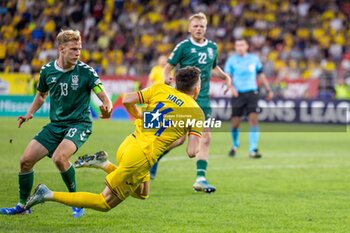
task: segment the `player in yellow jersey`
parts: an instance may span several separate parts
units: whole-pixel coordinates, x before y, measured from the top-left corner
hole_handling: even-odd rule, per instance
[[[161,55],[158,59],[158,65],[153,67],[151,70],[147,84],[147,88],[148,87],[154,84],[164,83],[164,68],[167,62],[167,57],[163,55]]]
[[[107,160],[97,166],[107,172],[108,174],[105,180],[106,188],[99,194],[83,192],[70,193],[66,192],[55,192],[50,190],[43,184],[38,185],[34,193],[28,200],[25,207],[27,209],[34,205],[47,201],[53,201],[81,208],[89,208],[100,211],[108,211],[118,205],[130,195],[136,198],[145,199],[149,197],[149,169],[168,146],[185,134],[189,133],[188,140],[187,153],[191,158],[196,156],[199,151],[200,140],[203,128],[204,114],[195,101],[200,89],[200,69],[193,67],[187,67],[179,70],[176,76],[176,85],[178,90],[164,84],[156,84],[144,90],[127,94],[123,100],[123,103],[129,113],[137,119],[135,122],[136,131],[127,137],[120,146],[117,152],[117,157],[118,167]],[[142,114],[136,106],[137,103],[148,103],[147,108]],[[88,158],[87,162],[98,160],[98,156]]]

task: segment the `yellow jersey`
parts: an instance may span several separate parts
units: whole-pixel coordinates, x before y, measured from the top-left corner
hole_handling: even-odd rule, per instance
[[[155,162],[158,158],[171,144],[182,136],[187,133],[202,137],[203,125],[205,118],[203,112],[194,99],[186,94],[179,91],[165,84],[154,84],[148,88],[137,92],[140,104],[144,103],[149,105],[143,110],[143,119],[136,119],[135,124],[136,129],[135,136],[137,141],[140,146],[149,160]]]
[[[164,83],[164,76],[163,71],[164,73],[164,68],[158,65],[154,67],[153,67],[150,73],[149,78],[151,80],[155,83],[154,84]]]

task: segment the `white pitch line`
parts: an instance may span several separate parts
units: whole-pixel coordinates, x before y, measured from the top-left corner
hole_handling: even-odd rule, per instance
[[[348,164],[287,164],[285,165],[260,165],[242,166],[238,166],[218,167],[212,166],[208,169],[211,170],[221,170],[219,171],[228,170],[262,170],[283,169],[305,169],[318,168],[316,169],[339,168],[350,167],[350,165]],[[176,171],[181,171],[190,170],[182,167],[170,167],[172,168],[167,168],[167,170]]]
[[[293,169],[312,168],[332,168],[349,167],[349,164],[289,164],[285,165],[259,165],[245,166],[233,167],[229,169],[223,169],[226,170],[247,170],[266,169]],[[211,170],[220,170],[223,168],[213,167],[212,166]]]
[[[220,167],[216,167],[214,166],[210,167],[210,170],[258,170],[287,169],[303,169],[318,168],[322,169],[333,168],[339,168],[350,167],[350,164],[346,164],[342,163],[343,164],[296,164],[274,165],[260,165],[242,166],[238,166]],[[51,169],[53,170],[40,170],[34,172],[38,174],[43,173],[60,173],[55,169]],[[97,172],[103,173],[101,170],[97,169],[89,168],[85,168],[84,172]],[[189,169],[181,167],[173,167],[171,168],[167,168],[167,170],[177,170],[175,171],[184,170],[189,170]],[[0,174],[18,174],[18,172],[12,171],[2,171]],[[75,171],[79,173],[84,171],[82,170],[79,169]]]
[[[277,157],[334,157],[339,156],[335,154],[325,153],[324,154],[318,153],[292,153],[294,152],[291,153],[265,154],[264,153],[263,158],[266,157],[266,158]],[[187,155],[182,155],[184,156],[180,156],[166,157],[162,158],[161,161],[176,161],[187,160],[189,159]],[[209,155],[209,160],[212,159],[225,159],[229,157],[225,154],[226,155],[221,154],[223,155]],[[244,157],[245,155],[241,154],[243,155],[238,154],[237,157]],[[248,156],[245,157],[248,158]]]
[[[263,154],[263,157],[334,157],[338,156],[335,152],[334,154],[328,153],[320,153],[316,152],[308,153],[301,153],[292,152],[288,153],[282,153],[274,154],[276,153],[268,154]]]
[[[191,159],[186,155],[182,155],[184,156],[179,156],[173,157],[175,156],[170,157],[166,157],[161,159],[161,162],[176,161],[180,161],[187,160]],[[229,156],[219,155],[209,155],[209,159],[220,159],[228,157]]]
[[[345,167],[349,167],[350,165],[342,163],[340,164],[296,164],[274,165],[262,165],[240,166],[235,166],[233,163],[232,166],[226,167],[210,167],[210,170],[238,170],[271,169],[281,169],[285,168],[290,169],[313,168],[332,168]],[[312,154],[312,153],[308,154],[292,153],[286,153],[284,154],[271,154],[268,156],[264,155],[264,157],[313,157],[319,156],[328,157],[337,157],[333,154],[322,154],[316,153]],[[161,163],[166,162],[191,160],[185,154],[181,156],[174,156],[166,157],[161,159]],[[59,173],[59,171],[55,168],[51,169],[43,170],[35,170],[35,173]],[[76,169],[76,172],[81,172],[85,171],[94,172],[102,172],[101,170],[93,168],[84,168],[82,169]],[[226,159],[229,157],[226,155],[209,155],[209,160],[215,159]],[[18,174],[18,171],[14,170],[15,171],[7,171],[1,170],[0,174]],[[168,169],[171,170],[182,170],[181,168],[177,167]],[[234,157],[230,159],[234,162]],[[240,157],[240,155],[237,156]]]

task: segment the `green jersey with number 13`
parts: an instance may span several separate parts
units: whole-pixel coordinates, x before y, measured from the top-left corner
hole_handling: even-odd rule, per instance
[[[37,90],[41,92],[50,92],[50,121],[58,123],[81,122],[92,122],[91,113],[89,106],[90,102],[91,89],[92,89],[97,85],[101,83],[99,77],[92,67],[80,61],[78,61],[76,65],[69,69],[65,70],[61,68],[57,65],[57,61],[53,61],[41,67],[40,78],[38,85]]]

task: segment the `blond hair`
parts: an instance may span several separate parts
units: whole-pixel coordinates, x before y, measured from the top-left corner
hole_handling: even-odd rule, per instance
[[[81,39],[80,32],[77,30],[61,30],[61,31],[57,36],[56,38],[58,45],[63,45],[68,42],[71,41],[81,41]]]
[[[197,13],[189,17],[189,22],[190,22],[194,19],[202,19],[206,22],[204,23],[207,24],[207,19],[205,14],[201,12],[199,13]]]

